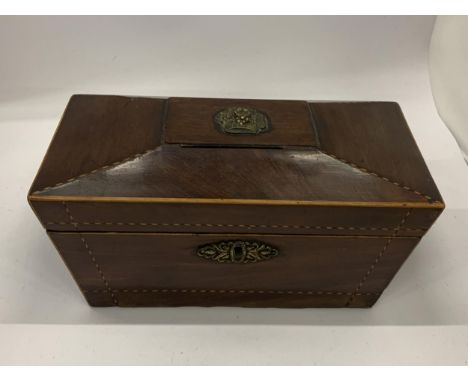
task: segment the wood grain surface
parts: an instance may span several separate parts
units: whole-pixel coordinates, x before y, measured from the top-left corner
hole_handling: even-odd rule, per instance
[[[179,306],[183,305],[269,307],[366,307],[373,305],[415,246],[442,212],[444,205],[398,105],[391,102],[324,102],[174,98],[169,99],[132,97],[79,95],[71,99],[28,196],[29,202],[63,258],[89,303],[94,306]],[[194,255],[198,246],[221,240],[254,240],[267,243],[280,249],[280,257],[257,264],[215,264]],[[214,125],[213,114],[231,106],[252,107],[268,115],[272,130],[256,136],[234,136],[221,133]]]
[[[100,304],[105,297],[108,304],[121,306],[144,305],[224,305],[239,304],[243,306],[288,306],[303,307],[332,305],[332,301],[343,307],[350,301],[357,306],[370,301],[374,302],[419,240],[414,238],[368,237],[358,236],[260,235],[208,234],[102,233],[70,233],[50,232],[50,236],[91,304]],[[258,240],[278,248],[280,254],[271,260],[250,264],[219,264],[196,256],[196,250],[200,246],[221,240]],[[391,240],[377,267],[359,290],[355,290],[386,243]],[[194,301],[190,304],[190,297],[200,295]]]
[[[165,143],[196,145],[210,145],[227,147],[234,146],[271,146],[275,147],[296,146],[314,147],[318,145],[315,127],[312,121],[308,104],[304,101],[256,100],[222,99],[188,98],[169,98],[165,134]],[[247,136],[241,135],[224,134],[214,127],[213,117],[216,113],[229,107],[249,107],[264,113],[269,118],[271,129],[268,133]]]

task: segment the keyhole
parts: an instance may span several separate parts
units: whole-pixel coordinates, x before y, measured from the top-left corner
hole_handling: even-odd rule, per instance
[[[234,243],[231,249],[231,261],[234,262],[243,262],[243,261],[245,257],[245,246],[243,243],[237,242],[235,243]]]

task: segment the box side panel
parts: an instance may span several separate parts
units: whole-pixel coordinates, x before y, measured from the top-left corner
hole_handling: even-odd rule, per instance
[[[200,234],[73,233],[49,232],[51,237],[91,305],[146,306],[212,305],[298,307],[362,307],[372,305],[411,251],[418,242],[417,238],[311,236],[295,235]],[[260,242],[277,249],[280,253],[271,259],[259,262],[243,264],[229,262],[221,263],[196,255],[199,247],[221,242]]]
[[[72,237],[68,237],[66,241],[58,239],[56,234],[48,232],[49,237],[60,254],[66,266],[74,278],[87,301],[92,306],[113,306],[116,302],[111,293],[102,293],[94,295],[90,299],[85,292],[86,289],[91,287],[96,288],[104,288],[105,291],[109,291],[106,285],[107,280],[103,279],[103,274],[101,268],[97,262],[94,254],[83,239],[81,235],[77,234]]]

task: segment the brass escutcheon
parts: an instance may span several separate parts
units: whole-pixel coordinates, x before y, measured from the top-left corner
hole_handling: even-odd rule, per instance
[[[236,241],[224,241],[200,246],[197,251],[197,255],[203,258],[220,263],[235,263],[239,264],[254,263],[270,259],[278,255],[279,253],[277,249],[265,243],[253,241],[234,240]]]

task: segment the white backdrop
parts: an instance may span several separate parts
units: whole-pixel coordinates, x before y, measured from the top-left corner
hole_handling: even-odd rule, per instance
[[[0,196],[0,363],[103,363],[208,364],[463,363],[468,361],[468,288],[465,281],[468,268],[468,201],[468,171],[454,140],[438,116],[431,94],[427,60],[434,17],[261,17],[0,17]],[[26,194],[69,97],[72,93],[96,93],[159,96],[197,96],[326,100],[392,100],[400,103],[422,152],[446,202],[447,209],[402,268],[379,302],[371,310],[319,309],[292,310],[224,308],[130,309],[108,308],[94,309],[87,306],[59,257],[26,202]]]
[[[459,145],[464,153],[465,159],[468,164],[468,110],[467,106],[468,100],[468,16],[444,16],[437,19],[431,41],[429,66],[433,93],[437,108],[443,120],[457,139]]]

